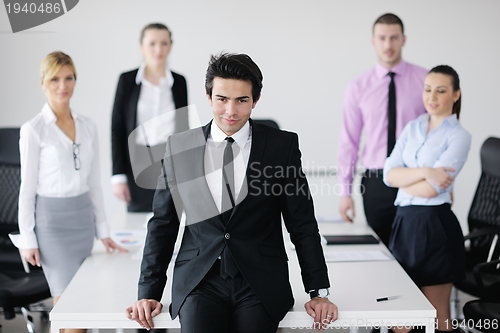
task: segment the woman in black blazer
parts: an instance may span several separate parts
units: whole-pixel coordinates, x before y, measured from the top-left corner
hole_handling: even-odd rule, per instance
[[[140,68],[121,74],[119,80],[114,103],[112,118],[112,156],[113,168],[112,187],[114,195],[119,199],[127,203],[128,212],[152,212],[152,201],[155,190],[156,180],[160,172],[159,163],[150,162],[151,151],[155,151],[161,155],[164,151],[164,144],[169,135],[189,129],[187,107],[188,102],[186,81],[184,77],[169,70],[166,60],[172,46],[171,33],[165,25],[158,23],[146,25],[142,32],[140,42],[140,48],[146,61]],[[149,173],[148,180],[144,180],[144,173]]]

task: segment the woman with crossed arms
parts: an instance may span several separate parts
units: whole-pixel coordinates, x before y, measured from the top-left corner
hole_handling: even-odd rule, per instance
[[[74,113],[69,106],[76,80],[76,71],[72,59],[62,52],[53,52],[44,58],[41,65],[41,84],[47,100],[40,113],[21,127],[20,134],[21,180],[19,199],[19,222],[20,235],[11,237],[15,245],[21,249],[21,254],[31,265],[42,266],[55,305],[79,267],[92,250],[94,237],[101,239],[108,253],[116,250],[128,252],[110,240],[104,210],[104,204],[100,182],[99,151],[96,125],[89,118]],[[83,330],[65,330],[65,332],[79,332]]]
[[[442,65],[431,69],[424,81],[423,102],[428,113],[407,124],[384,166],[384,182],[389,186],[400,188],[395,203],[398,208],[391,234],[389,247],[395,257],[431,303],[437,309],[437,331],[452,331],[450,313],[450,294],[454,281],[465,279],[465,254],[462,231],[459,223],[451,208],[452,199],[451,194],[454,180],[466,161],[471,143],[471,136],[458,122],[461,105],[461,94],[458,74],[450,66]],[[399,333],[407,332],[411,329],[399,329],[391,328]]]

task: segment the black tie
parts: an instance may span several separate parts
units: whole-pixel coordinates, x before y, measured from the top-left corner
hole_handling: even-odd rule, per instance
[[[222,194],[222,200],[221,213],[224,224],[227,226],[230,216],[235,205],[234,196],[234,166],[232,144],[234,143],[234,139],[228,136],[225,140],[227,141],[223,156],[223,166],[222,171],[223,175]],[[234,277],[238,273],[238,269],[227,246],[223,250],[221,257],[221,267],[220,274],[222,278],[226,279],[229,277]],[[225,238],[229,240],[230,234],[226,233]]]
[[[395,87],[394,78],[395,72],[389,72],[388,74],[391,78],[389,86],[388,112],[388,131],[387,152],[387,156],[390,155],[395,145],[396,139],[396,91]]]
[[[222,195],[222,200],[221,213],[223,213],[234,208],[235,204],[234,199],[234,166],[232,144],[234,143],[234,139],[228,136],[225,140],[227,141],[226,146],[224,150],[223,157],[223,166],[222,170],[223,174]]]

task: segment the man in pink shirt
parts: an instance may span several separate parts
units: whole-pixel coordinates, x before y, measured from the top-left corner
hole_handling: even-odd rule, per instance
[[[362,180],[361,192],[367,221],[384,243],[388,244],[396,209],[394,205],[397,189],[387,187],[382,181],[382,171],[386,157],[390,155],[396,139],[408,122],[416,118],[425,111],[422,99],[423,82],[427,73],[426,69],[410,64],[402,60],[401,52],[406,38],[402,21],[396,15],[388,13],[381,16],[374,22],[372,42],[377,55],[377,65],[350,82],[346,89],[343,106],[343,121],[340,135],[338,152],[339,178],[341,191],[340,212],[344,221],[351,221],[354,216],[354,206],[351,196],[351,186],[357,162],[362,129],[365,133],[365,144],[362,153],[362,165],[366,170]]]

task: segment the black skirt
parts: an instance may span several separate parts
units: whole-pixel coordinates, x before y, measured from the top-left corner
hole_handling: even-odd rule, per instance
[[[399,207],[393,224],[389,247],[395,257],[413,280],[419,287],[449,283],[465,279],[465,252],[463,234],[460,225],[449,204],[444,204],[437,206],[407,206]]]

